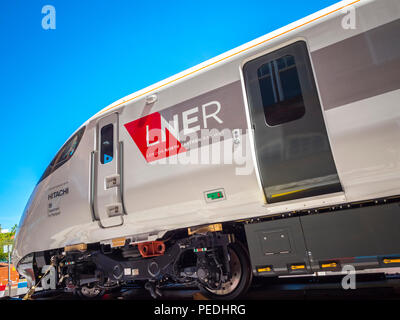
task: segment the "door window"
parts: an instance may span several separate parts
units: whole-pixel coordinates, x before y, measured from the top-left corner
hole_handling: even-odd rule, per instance
[[[113,131],[114,131],[113,124],[108,124],[101,129],[101,146],[100,151],[101,155],[100,158],[101,164],[105,164],[111,162],[113,159],[114,154],[113,137],[114,136]]]
[[[280,58],[264,64],[257,70],[258,79],[264,112],[266,121],[268,125],[273,126],[299,119],[305,114],[305,108],[298,74],[294,56],[289,55]]]

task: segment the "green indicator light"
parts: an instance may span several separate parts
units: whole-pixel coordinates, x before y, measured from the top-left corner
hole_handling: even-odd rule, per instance
[[[212,199],[210,200],[214,200],[218,199],[223,198],[223,196],[222,192],[215,192],[207,194],[207,198]]]

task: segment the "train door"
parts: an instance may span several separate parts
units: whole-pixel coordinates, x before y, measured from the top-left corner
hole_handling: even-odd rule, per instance
[[[123,207],[121,197],[121,183],[119,157],[119,136],[118,114],[115,113],[99,120],[97,124],[97,129],[96,149],[92,154],[92,175],[95,179],[92,183],[93,187],[93,208],[95,219],[99,221],[100,226],[105,228],[110,227],[119,226],[123,224]]]
[[[268,204],[272,203],[314,196],[342,191],[328,138],[306,44],[303,40],[257,58],[246,63],[243,69],[252,126],[254,130],[256,156],[261,179]]]

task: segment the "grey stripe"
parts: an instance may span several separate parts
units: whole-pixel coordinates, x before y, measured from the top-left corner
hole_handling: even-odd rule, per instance
[[[396,21],[386,24],[361,34],[342,41],[316,51],[311,54],[319,87],[323,105],[325,110],[330,109],[398,89],[400,89],[400,19]]]

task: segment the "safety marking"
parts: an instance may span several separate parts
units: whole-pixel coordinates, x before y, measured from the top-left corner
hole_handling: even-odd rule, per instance
[[[307,189],[298,189],[300,190],[296,190],[283,193],[277,194],[272,195],[271,198],[274,198],[282,196],[291,194],[299,192],[306,190]]]
[[[226,57],[220,59],[186,74],[172,80],[157,87],[136,96],[119,103],[119,104],[110,107],[98,112],[97,115],[101,114],[117,107],[123,104],[131,101],[142,96],[166,86],[174,82],[184,78],[195,73],[207,68],[220,62],[228,59],[239,54],[247,51],[253,48],[270,41],[288,33],[320,19],[345,8],[354,5],[362,0],[356,0],[356,1],[329,12],[311,20],[293,28],[285,31],[277,35],[250,46],[234,53]]]
[[[383,261],[385,264],[396,263],[400,263],[400,259],[384,259]]]

